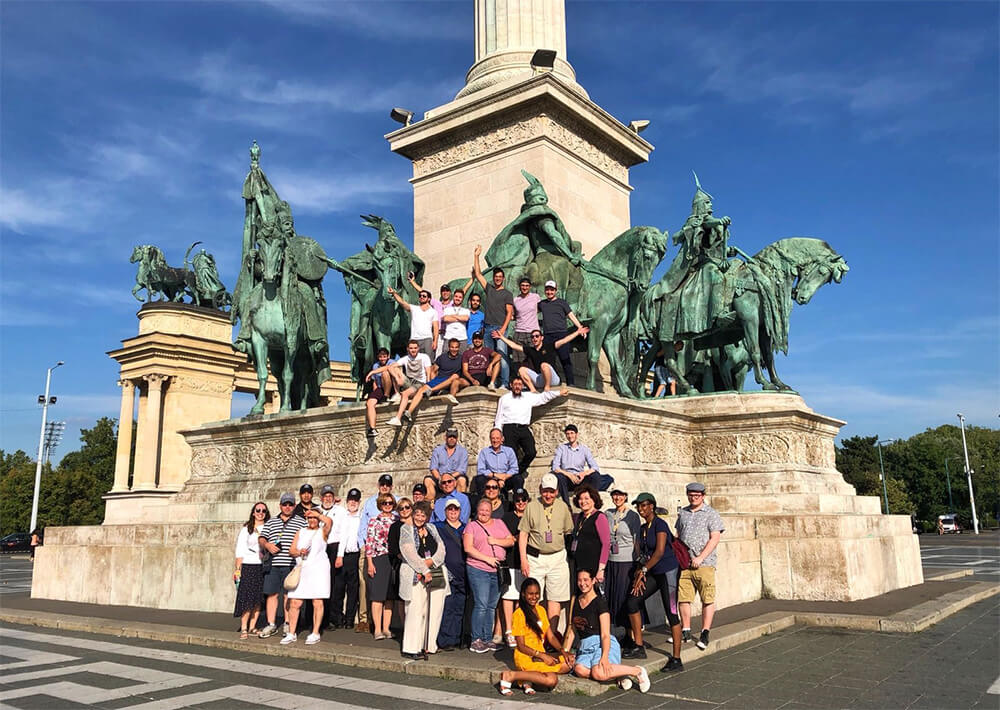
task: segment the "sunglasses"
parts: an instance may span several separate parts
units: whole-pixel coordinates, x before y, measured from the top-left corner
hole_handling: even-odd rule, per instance
[[[403,511],[410,510],[411,510],[411,506],[407,505],[404,505],[399,507],[399,510]]]
[[[487,490],[499,490],[499,486],[495,485],[488,485],[484,487]]]
[[[294,506],[295,504],[291,502],[284,502],[280,504],[282,508],[283,507],[290,506]]]
[[[442,479],[441,482],[443,484],[451,484],[455,483],[455,479]]]
[[[394,506],[394,503],[390,502],[391,501],[386,501],[381,504],[382,507],[389,506]]]
[[[266,514],[267,513],[267,509],[263,508],[256,508],[252,511],[256,514],[258,513],[262,514]]]

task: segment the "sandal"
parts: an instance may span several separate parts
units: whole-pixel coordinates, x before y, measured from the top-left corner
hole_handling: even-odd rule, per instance
[[[246,630],[241,630],[240,633],[240,637],[238,637],[242,640],[247,640],[248,638],[248,631]]]
[[[525,695],[535,695],[536,691],[533,687],[531,683],[523,683],[522,685]]]
[[[509,696],[513,694],[510,681],[501,680],[499,683],[499,691],[502,696]]]

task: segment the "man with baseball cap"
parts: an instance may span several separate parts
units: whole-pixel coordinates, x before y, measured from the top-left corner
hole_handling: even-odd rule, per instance
[[[706,488],[703,483],[693,482],[687,485],[686,493],[689,504],[679,510],[676,526],[678,538],[687,545],[691,554],[690,569],[681,571],[678,589],[678,597],[683,639],[686,643],[692,639],[690,629],[691,609],[696,593],[702,597],[702,631],[695,645],[701,650],[705,650],[709,642],[709,633],[714,618],[716,590],[715,573],[717,562],[716,548],[725,529],[721,517],[716,510],[704,502]]]
[[[278,600],[279,595],[284,593],[283,585],[285,578],[294,566],[294,562],[289,552],[293,540],[297,531],[306,526],[306,518],[292,514],[296,506],[294,494],[287,492],[280,496],[279,513],[264,524],[259,536],[260,549],[265,549],[273,555],[269,571],[265,572],[263,582],[263,594],[266,600],[265,605],[267,626],[259,632],[260,638],[268,638],[276,632]],[[283,606],[284,616],[287,625],[289,600],[286,595]]]
[[[361,501],[361,490],[353,488],[347,493],[345,513],[336,520],[331,534],[336,534],[341,541],[334,564],[334,585],[331,599],[333,609],[330,619],[333,627],[349,629],[354,627],[354,620],[359,608],[360,580],[363,576],[360,572],[361,547],[358,542],[358,529],[361,517],[360,505]]]
[[[463,524],[468,522],[471,514],[470,500],[467,494],[457,489],[457,480],[455,474],[448,472],[443,472],[439,481],[439,493],[434,503],[434,508],[431,522],[440,523],[446,521],[446,505],[448,500],[453,500],[459,503],[459,519]]]
[[[568,336],[566,321],[568,317],[584,337],[589,332],[589,328],[583,326],[565,299],[556,297],[557,285],[553,279],[545,282],[544,288],[545,298],[539,302],[538,309],[541,315],[541,322],[544,333],[544,344],[551,347]],[[564,342],[560,347],[556,348],[563,369],[565,385],[573,386],[575,382],[571,358],[571,348]]]
[[[418,483],[413,486],[411,494],[411,500],[413,504],[427,500],[427,488],[424,483]]]
[[[518,528],[518,544],[523,578],[532,577],[538,581],[547,605],[546,610],[553,629],[557,627],[560,611],[570,600],[570,582],[564,537],[573,531],[573,520],[569,508],[558,496],[558,483],[554,474],[548,473],[542,476],[539,498],[528,503]]]
[[[450,427],[445,431],[444,443],[440,444],[433,449],[430,457],[428,474],[424,478],[424,483],[427,487],[427,492],[433,492],[435,500],[439,497],[439,486],[442,476],[446,473],[450,473],[457,482],[457,490],[464,491],[467,485],[468,455],[467,449],[458,443],[459,433],[457,427]],[[447,493],[441,495],[447,497]],[[450,492],[456,490],[452,488]]]
[[[324,617],[323,629],[329,628],[334,625],[334,616],[332,610],[333,589],[334,589],[337,571],[334,564],[338,553],[340,539],[339,534],[339,518],[347,512],[345,507],[336,502],[335,488],[331,484],[326,484],[321,487],[320,496],[320,505],[315,509],[321,514],[331,519],[331,529],[327,539],[327,553],[330,564],[331,586],[331,595],[324,605]],[[312,605],[302,605],[305,608]]]
[[[383,495],[391,495],[393,486],[392,476],[388,474],[382,474],[378,480],[378,493],[369,497],[362,506],[357,536],[359,548],[364,549],[365,542],[369,520],[379,515],[378,498]],[[372,631],[368,621],[367,603],[364,565],[366,564],[365,555],[359,555],[359,621],[355,630],[360,633]]]
[[[313,500],[313,487],[308,483],[300,485],[299,494],[299,501],[293,510],[293,514],[305,518],[305,513],[314,508],[319,507]]]
[[[450,594],[445,598],[441,623],[437,637],[438,648],[442,651],[452,651],[461,644],[466,602],[466,581],[465,558],[463,537],[465,526],[461,518],[462,503],[455,497],[441,497],[435,507],[435,514],[439,503],[444,512],[441,520],[435,522],[439,535],[445,546],[445,564],[450,580]]]

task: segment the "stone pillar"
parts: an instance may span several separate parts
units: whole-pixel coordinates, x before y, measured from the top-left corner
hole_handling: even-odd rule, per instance
[[[133,414],[135,401],[135,387],[131,380],[123,379],[118,382],[122,389],[122,397],[118,427],[118,432],[114,481],[112,492],[123,492],[129,490],[129,482],[132,434],[133,426]]]
[[[562,79],[574,90],[586,96],[586,91],[576,83],[575,72],[567,60],[566,47],[565,6],[564,0],[475,0],[475,62],[467,74],[465,87],[457,94],[460,98],[503,83],[530,78],[535,72],[530,65],[531,57],[538,48],[557,51],[556,61],[552,71]]]
[[[159,448],[161,425],[161,395],[166,376],[158,374],[149,374],[142,377],[147,383],[146,401],[142,418],[139,423],[135,467],[132,490],[137,491],[151,490],[155,489],[159,455]]]

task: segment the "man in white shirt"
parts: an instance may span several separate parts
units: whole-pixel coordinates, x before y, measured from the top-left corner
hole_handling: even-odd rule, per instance
[[[358,540],[358,532],[361,519],[360,503],[361,493],[359,489],[354,488],[348,491],[345,512],[335,520],[331,532],[341,541],[332,568],[334,579],[332,591],[330,621],[333,628],[352,628],[359,604],[360,579],[359,570],[360,546]],[[344,607],[345,593],[347,603]]]
[[[418,350],[427,355],[429,360],[435,357],[439,336],[439,323],[438,314],[431,304],[431,293],[426,290],[421,290],[418,295],[419,304],[409,304],[390,286],[386,289],[399,305],[409,312],[411,320],[410,339],[418,343]]]
[[[560,396],[569,396],[569,390],[565,387],[558,391],[552,390],[540,393],[524,392],[524,382],[519,378],[512,378],[510,384],[511,391],[499,398],[494,426],[502,431],[504,442],[518,454],[518,469],[522,476],[528,476],[528,467],[537,454],[535,443],[530,427],[532,408],[546,403]]]
[[[443,339],[446,344],[453,338],[458,339],[460,344],[459,354],[461,355],[469,346],[468,341],[467,324],[471,313],[469,309],[463,307],[464,293],[463,289],[456,289],[450,304],[444,307],[443,311],[442,320],[445,330]]]
[[[387,422],[391,426],[401,426],[403,417],[412,422],[412,406],[407,410],[410,399],[426,385],[430,378],[431,361],[429,356],[425,353],[420,351],[420,344],[412,338],[407,345],[407,354],[394,363],[402,377],[399,388],[401,392],[401,399],[396,415]]]
[[[333,623],[332,604],[332,591],[336,576],[334,565],[338,552],[339,543],[338,530],[338,520],[342,515],[346,515],[347,511],[345,507],[336,502],[335,490],[332,485],[326,484],[321,488],[320,503],[317,509],[320,514],[330,518],[332,522],[331,529],[327,539],[327,553],[331,566],[331,595],[324,606],[324,621],[322,629],[335,628]]]

